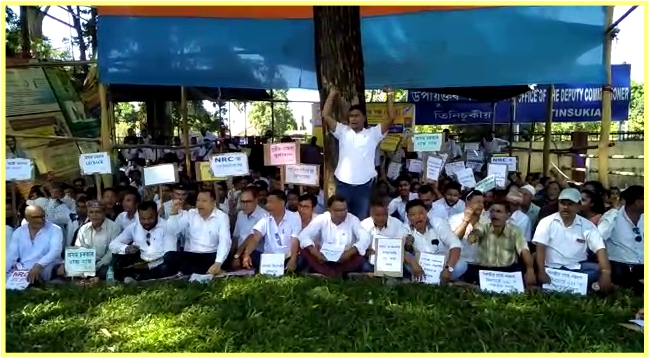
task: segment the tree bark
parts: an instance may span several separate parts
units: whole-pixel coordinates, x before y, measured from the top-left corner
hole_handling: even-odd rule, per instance
[[[29,23],[28,6],[20,6],[20,21],[21,39],[22,57],[27,59],[31,58],[31,45],[30,30]]]
[[[331,86],[336,86],[341,92],[342,101],[335,108],[335,118],[340,122],[347,123],[347,114],[350,104],[359,104],[365,107],[364,82],[364,65],[361,41],[361,23],[359,6],[314,6],[313,11],[315,42],[315,55],[321,111],[326,100]],[[334,172],[338,159],[338,141],[330,134],[325,122],[323,122],[323,142],[324,161],[323,176],[325,197],[327,198],[335,192]]]
[[[84,33],[81,21],[81,14],[80,7],[76,5],[76,13],[72,6],[67,6],[68,10],[72,16],[73,24],[74,28],[77,33],[77,39],[79,48],[80,58],[81,61],[87,61],[87,46],[84,37]],[[84,75],[88,73],[88,65],[83,65],[82,67]]]

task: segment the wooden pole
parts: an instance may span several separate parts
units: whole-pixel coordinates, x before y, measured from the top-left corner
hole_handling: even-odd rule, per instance
[[[275,120],[274,101],[274,92],[271,88],[270,92],[271,98],[271,124],[272,138],[275,138]],[[276,141],[271,141],[274,142]]]
[[[185,87],[181,87],[181,107],[182,127],[184,143],[184,149],[186,170],[189,176],[191,168],[191,158],[189,145],[190,145],[189,135],[188,112],[187,99],[187,95]]]
[[[102,198],[101,179],[101,175],[99,174],[95,174],[95,178],[97,195],[97,200],[101,202]]]
[[[111,158],[111,142],[110,138],[111,128],[109,114],[109,106],[107,94],[107,89],[105,85],[99,82],[98,87],[100,99],[101,116],[100,125],[100,135],[101,147],[102,151],[108,152]],[[112,179],[110,176],[106,176],[106,185],[108,186],[112,185]],[[101,184],[101,176],[100,180],[97,184],[98,188]]]
[[[608,189],[609,185],[608,168],[609,142],[611,119],[612,115],[611,110],[612,93],[611,80],[611,57],[612,35],[609,33],[605,33],[604,44],[604,64],[606,72],[606,81],[602,91],[602,116],[600,138],[598,152],[598,176],[599,182]],[[613,16],[614,6],[608,6],[606,14],[605,29],[609,28],[613,20]]]
[[[8,137],[22,138],[43,139],[62,141],[88,142],[93,142],[97,143],[101,142],[101,138],[95,138],[73,137],[54,136],[46,135],[37,135],[18,133],[11,132],[7,132],[6,135]]]
[[[549,88],[547,96],[547,116],[545,124],[544,140],[543,149],[543,175],[548,177],[550,169],[550,156],[552,127],[553,115],[553,103],[554,99],[553,96],[555,88],[553,84]]]

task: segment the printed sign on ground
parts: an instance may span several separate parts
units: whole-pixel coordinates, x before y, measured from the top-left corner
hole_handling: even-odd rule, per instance
[[[523,280],[521,272],[503,272],[484,270],[479,270],[479,280],[480,288],[485,291],[499,293],[519,293],[524,292]]]
[[[444,268],[445,260],[445,256],[426,252],[419,252],[418,262],[420,266],[424,272],[424,276],[421,281],[428,284],[432,284],[436,285],[440,283],[440,276]]]
[[[553,291],[566,292],[581,295],[586,295],[588,286],[588,275],[586,274],[557,269],[547,268],[546,272],[550,279],[550,284],[543,284],[543,289]]]
[[[15,158],[13,159],[6,159],[5,176],[7,181],[21,181],[32,180],[34,176],[34,165],[31,159]]]
[[[93,153],[81,154],[79,157],[79,166],[80,166],[82,175],[105,174],[112,174],[111,162],[109,154],[106,152],[101,152],[97,153]]]
[[[65,260],[64,265],[66,274],[68,277],[81,276],[95,276],[96,262],[96,253],[95,249],[68,247],[65,251]]]
[[[284,264],[285,260],[285,254],[261,254],[260,265],[260,274],[266,275],[279,276],[283,276],[285,268]]]
[[[210,159],[210,167],[214,176],[222,177],[249,175],[249,171],[248,156],[244,153],[236,152],[234,153],[227,153],[214,155]]]
[[[25,289],[30,285],[27,279],[29,272],[28,270],[13,270],[7,277],[6,285],[6,289],[11,290],[23,290]]]
[[[403,262],[404,258],[403,241],[401,238],[375,238],[376,242],[375,269],[375,275],[380,276],[403,277]]]
[[[323,243],[320,249],[321,254],[326,258],[328,262],[336,262],[339,260],[345,249],[345,247],[339,245],[327,243]]]

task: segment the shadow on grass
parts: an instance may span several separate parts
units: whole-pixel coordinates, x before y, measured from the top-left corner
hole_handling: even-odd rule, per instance
[[[208,285],[180,282],[88,288],[71,286],[7,293],[7,317],[6,338],[7,352],[373,352],[643,352],[643,335],[624,329],[616,324],[627,321],[643,305],[642,298],[632,298],[619,294],[607,298],[535,293],[523,295],[491,295],[454,287],[436,287],[417,284],[385,286],[379,280],[329,281],[311,277],[290,277],[276,278],[255,277],[218,280]]]

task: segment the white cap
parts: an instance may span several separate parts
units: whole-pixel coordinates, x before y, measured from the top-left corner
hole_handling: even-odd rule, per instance
[[[571,201],[575,203],[580,203],[581,201],[581,192],[574,188],[567,188],[563,190],[562,191],[557,199],[560,200],[567,200]]]
[[[537,195],[536,194],[536,190],[532,185],[528,184],[525,185],[520,188],[523,190],[527,190],[533,196]]]

